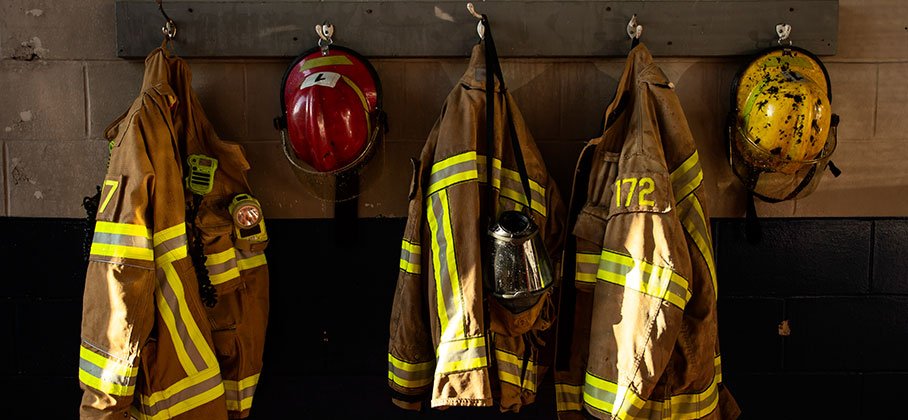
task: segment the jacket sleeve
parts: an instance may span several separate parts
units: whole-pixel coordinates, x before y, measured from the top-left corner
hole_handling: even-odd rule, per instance
[[[428,250],[423,253],[424,210],[423,180],[429,169],[431,158],[424,153],[420,160],[412,159],[413,175],[409,191],[409,209],[408,218],[401,246],[398,280],[394,297],[391,317],[388,362],[388,382],[392,392],[392,402],[402,408],[418,411],[430,392],[435,368],[435,355],[430,333],[427,299],[428,287]],[[430,144],[433,135],[437,137],[436,130],[430,136]]]
[[[107,174],[104,180],[87,270],[83,300],[79,370],[80,385],[84,392],[80,409],[81,418],[122,418],[132,403],[138,371],[140,353],[149,336],[154,320],[155,272],[153,235],[155,220],[151,203],[155,197],[156,170],[160,164],[174,166],[174,162],[154,162],[148,151],[154,146],[148,144],[149,139],[160,139],[169,146],[171,135],[162,113],[142,107],[123,122],[114,143]]]

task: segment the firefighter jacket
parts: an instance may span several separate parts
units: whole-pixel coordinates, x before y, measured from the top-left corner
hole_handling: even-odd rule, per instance
[[[80,385],[84,392],[80,409],[81,418],[192,419],[242,418],[248,415],[260,370],[268,306],[268,271],[263,250],[267,243],[236,240],[228,206],[236,194],[250,192],[245,173],[249,168],[241,146],[219,140],[191,88],[191,74],[184,60],[167,56],[162,47],[148,55],[141,92],[128,111],[105,131],[112,148],[108,171],[103,183],[84,289],[79,372]],[[212,190],[197,200],[183,181],[189,174],[187,156],[199,153],[217,160]],[[216,291],[217,302],[212,308],[202,303],[197,273],[202,268],[193,263],[193,247],[198,248],[198,261],[204,261],[211,284]]]
[[[492,170],[493,201],[498,212],[523,208],[527,201],[516,167],[503,103],[509,107],[524,158],[531,187],[530,208],[550,255],[558,256],[565,210],[558,191],[547,171],[540,154],[510,94],[501,90],[496,82],[493,153],[490,159],[486,151],[485,64],[483,45],[473,47],[470,63],[459,83],[449,95],[421,153],[419,161],[414,161],[414,176],[410,187],[408,219],[403,239],[399,275],[391,313],[388,364],[388,376],[395,404],[407,409],[419,409],[424,398],[429,397],[431,407],[462,406],[491,406],[496,398],[502,411],[518,411],[523,405],[533,402],[538,385],[554,355],[552,322],[555,314],[551,292],[547,292],[533,307],[514,315],[483,290],[483,246],[489,225],[487,171]]]
[[[674,89],[643,44],[631,50],[613,102],[607,107],[604,133],[584,147],[575,173],[569,224],[572,233],[566,242],[556,377],[556,400],[560,418],[582,418],[581,410],[602,419],[735,419],[739,408],[722,384],[716,310],[716,275],[701,168],[693,139]]]

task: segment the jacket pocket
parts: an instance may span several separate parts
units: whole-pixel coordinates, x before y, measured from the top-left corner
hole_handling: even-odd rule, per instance
[[[535,305],[524,311],[515,314],[503,306],[495,299],[490,299],[489,310],[491,314],[491,328],[493,332],[511,337],[517,337],[531,331],[544,331],[550,328],[554,320],[555,313],[550,291],[540,296],[539,300]]]

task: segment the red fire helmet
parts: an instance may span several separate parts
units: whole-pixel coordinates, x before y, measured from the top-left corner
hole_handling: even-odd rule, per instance
[[[360,164],[368,159],[382,129],[381,86],[377,73],[367,60],[354,51],[340,46],[333,45],[324,53],[320,48],[314,48],[299,56],[287,70],[283,78],[281,98],[282,115],[277,120],[278,129],[285,130],[295,157],[309,165],[317,172],[341,172]]]

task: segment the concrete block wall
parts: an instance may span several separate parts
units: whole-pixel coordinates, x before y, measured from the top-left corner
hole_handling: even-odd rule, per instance
[[[92,193],[104,172],[104,128],[128,107],[140,88],[142,61],[116,59],[114,0],[59,2],[46,0],[7,0],[0,7],[0,141],[3,163],[1,216],[81,217],[81,198]],[[839,178],[826,177],[812,196],[795,202],[758,206],[762,216],[890,216],[908,214],[908,173],[901,168],[908,155],[908,84],[908,3],[898,0],[841,0],[837,56],[823,57],[832,78],[835,111],[842,116],[839,147],[833,159],[845,174]],[[228,60],[191,60],[195,88],[222,138],[244,144],[252,166],[250,178],[268,216],[282,218],[330,218],[333,208],[305,194],[282,157],[272,118],[279,112],[278,93],[281,75],[289,61],[232,59]],[[507,80],[561,189],[567,192],[575,160],[585,140],[597,136],[602,112],[612,98],[624,61],[619,57],[579,59],[506,59],[503,64]],[[417,155],[447,95],[466,67],[466,59],[381,59],[373,61],[384,83],[391,131],[384,146],[384,166],[374,188],[365,192],[360,203],[360,217],[406,215],[406,189],[410,174],[408,158]],[[743,189],[726,164],[722,124],[727,113],[731,80],[745,58],[662,58],[656,59],[674,82],[699,147],[714,216],[737,217],[743,215]],[[499,43],[507,43],[507,33],[501,33]],[[155,27],[135,29],[158,31]]]

